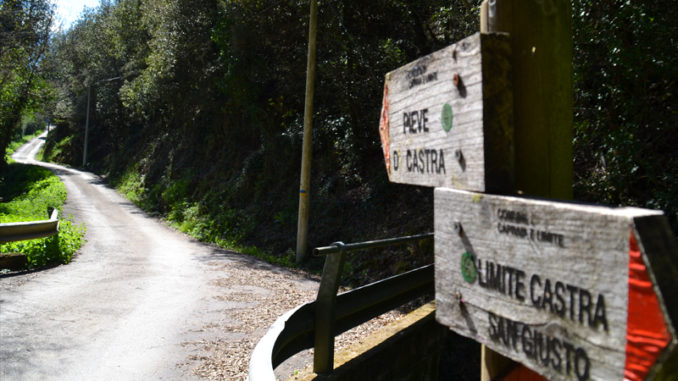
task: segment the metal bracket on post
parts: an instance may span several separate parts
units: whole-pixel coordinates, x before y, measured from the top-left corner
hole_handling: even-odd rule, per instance
[[[322,279],[319,287],[315,315],[314,361],[314,372],[318,374],[332,372],[334,364],[334,344],[335,306],[339,283],[344,261],[345,253],[345,244],[342,242],[336,242],[331,245],[339,248],[338,252],[328,255],[325,261],[323,270]]]

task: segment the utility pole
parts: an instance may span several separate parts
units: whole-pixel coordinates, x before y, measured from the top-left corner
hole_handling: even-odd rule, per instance
[[[306,88],[304,118],[302,157],[299,197],[298,228],[296,254],[296,262],[300,264],[307,256],[307,246],[308,226],[310,203],[310,178],[312,147],[312,127],[315,72],[316,48],[317,16],[317,0],[310,0],[310,10],[309,33]]]
[[[573,196],[572,190],[573,176],[572,126],[573,122],[572,47],[572,12],[569,0],[557,0],[546,2],[538,0],[484,0],[481,7],[481,33],[505,32],[510,34],[512,55],[514,119],[515,167],[516,189],[507,189],[508,194],[514,192],[530,196],[571,200]],[[511,370],[515,363],[483,346],[481,360],[481,380],[487,381],[501,377]],[[512,373],[506,380],[519,379],[521,373]]]
[[[82,167],[85,168],[86,166],[87,155],[88,143],[89,119],[90,119],[90,105],[91,89],[92,85],[89,85],[87,89],[87,102],[86,119],[85,132],[84,141],[83,156]]]
[[[84,168],[86,167],[88,148],[88,133],[89,129],[90,109],[90,103],[92,84],[89,84],[87,92],[87,102],[86,119],[85,132],[83,152],[83,158],[82,167]],[[105,82],[109,82],[114,80],[123,79],[120,76],[99,80],[93,83],[95,84]]]

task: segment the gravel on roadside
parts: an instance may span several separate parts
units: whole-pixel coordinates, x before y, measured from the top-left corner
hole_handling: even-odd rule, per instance
[[[229,318],[205,328],[218,331],[242,335],[237,339],[220,339],[192,341],[183,344],[194,348],[196,354],[190,358],[194,368],[193,373],[207,380],[247,380],[250,357],[254,348],[278,317],[290,310],[315,299],[317,292],[317,280],[310,281],[305,273],[283,269],[274,271],[267,267],[256,269],[246,269],[214,262],[214,270],[223,272],[223,277],[219,278],[215,283],[224,293],[216,298],[224,298],[233,304],[233,308],[221,312]],[[350,330],[337,337],[335,341],[335,349],[339,350],[360,341],[371,333],[404,315],[397,311],[391,311]],[[283,379],[290,377],[295,370],[302,370],[312,362],[312,357],[306,356],[306,362],[297,363],[286,375],[278,375]],[[300,282],[306,286],[299,287]]]

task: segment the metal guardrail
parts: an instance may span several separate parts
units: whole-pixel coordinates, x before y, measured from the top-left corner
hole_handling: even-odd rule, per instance
[[[46,237],[57,234],[59,226],[58,210],[54,209],[51,214],[50,219],[46,220],[26,222],[4,223],[0,223],[0,243],[2,243],[40,238]]]
[[[434,276],[433,265],[429,265],[395,276],[337,295],[344,258],[344,254],[348,251],[388,246],[433,238],[433,233],[420,235],[352,244],[335,243],[330,246],[315,248],[314,255],[328,255],[325,262],[322,278],[316,300],[302,305],[278,318],[254,349],[250,362],[249,381],[276,380],[274,369],[285,360],[304,349],[314,348],[314,373],[325,373],[333,371],[334,355],[334,337],[356,326],[418,297],[434,290]]]
[[[315,248],[312,253],[315,255],[326,255],[342,251],[351,251],[374,248],[385,247],[421,240],[432,239],[433,237],[433,233],[425,233],[423,234],[393,238],[379,240],[367,241],[358,243],[346,244],[342,242],[336,242],[329,246]]]

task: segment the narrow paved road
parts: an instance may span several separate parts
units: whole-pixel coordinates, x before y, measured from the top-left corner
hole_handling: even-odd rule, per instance
[[[71,264],[32,274],[0,277],[0,380],[135,380],[244,379],[251,348],[279,314],[314,297],[316,283],[302,276],[247,257],[193,241],[148,216],[109,187],[96,175],[55,165],[40,164],[51,168],[65,183],[68,193],[64,214],[72,214],[76,223],[84,222],[87,228],[86,243]],[[44,140],[44,136],[24,146],[13,156],[17,161],[30,162]]]

